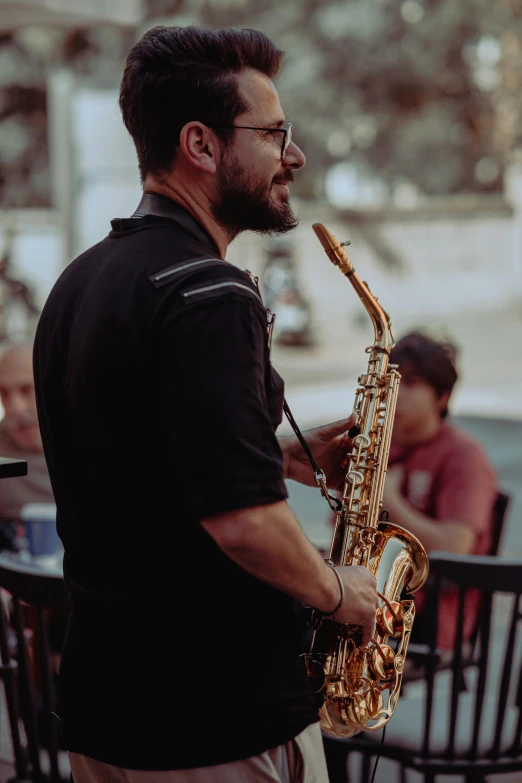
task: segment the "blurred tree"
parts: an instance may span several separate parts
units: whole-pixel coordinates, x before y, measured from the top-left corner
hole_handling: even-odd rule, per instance
[[[522,0],[371,0],[144,0],[145,26],[194,22],[216,27],[230,25],[252,27],[266,31],[286,52],[286,65],[277,84],[287,116],[295,123],[295,137],[307,154],[308,164],[296,182],[296,192],[305,199],[324,196],[326,175],[335,164],[343,163],[382,192],[405,195],[417,192],[431,194],[501,191],[503,170],[513,147],[521,142],[520,93],[522,85]],[[84,83],[117,87],[126,54],[133,41],[129,33],[111,25],[70,31],[48,28],[25,28],[0,36],[0,130],[3,152],[0,162],[0,193],[3,206],[42,205],[49,201],[45,95],[45,76],[50,68],[70,66]]]
[[[286,52],[286,65],[278,83],[286,114],[294,120],[296,137],[307,151],[308,165],[296,184],[302,197],[322,195],[326,170],[334,164],[346,160],[369,177],[379,177],[391,191],[405,179],[426,194],[501,190],[504,163],[520,132],[519,101],[522,66],[522,3],[518,0],[503,0],[493,4],[488,0],[373,0],[302,0],[282,3],[277,0],[175,0],[146,0],[150,23],[159,14],[191,14],[197,21],[212,26],[235,25],[264,29]]]
[[[41,207],[50,205],[50,181],[47,132],[46,78],[52,68],[68,67],[75,71],[82,83],[116,87],[119,82],[124,58],[133,41],[128,32],[108,25],[89,29],[66,30],[48,27],[22,27],[14,31],[0,34],[0,141],[2,149],[0,160],[0,203],[3,208]]]

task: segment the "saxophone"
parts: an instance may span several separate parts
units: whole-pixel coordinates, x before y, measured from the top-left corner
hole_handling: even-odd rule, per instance
[[[314,630],[310,651],[305,657],[308,675],[313,688],[322,697],[323,703],[320,709],[320,725],[325,734],[348,738],[362,731],[378,731],[389,721],[397,705],[408,644],[415,613],[413,600],[402,598],[403,591],[410,595],[423,586],[428,574],[428,559],[424,548],[415,536],[387,519],[382,509],[382,498],[400,376],[397,367],[389,364],[389,353],[394,344],[389,317],[365,283],[356,274],[343,245],[319,222],[313,228],[330,260],[345,274],[356,291],[373,322],[375,337],[373,345],[365,350],[369,357],[367,372],[360,376],[354,407],[359,432],[352,440],[352,449],[343,464],[347,469],[341,498],[337,500],[327,493],[324,473],[319,483],[323,494],[336,513],[336,523],[328,562],[335,566],[364,565],[381,583],[384,575],[386,580],[379,597],[382,603],[377,611],[375,632],[370,643],[362,648],[359,626],[339,623],[316,614],[313,618]],[[385,550],[389,544],[399,552],[390,556]]]

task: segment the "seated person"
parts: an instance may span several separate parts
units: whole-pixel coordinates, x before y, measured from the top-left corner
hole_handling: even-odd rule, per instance
[[[0,356],[0,398],[5,414],[0,423],[0,455],[26,460],[29,474],[0,481],[0,551],[18,551],[24,533],[20,520],[21,507],[30,502],[55,503],[43,450],[37,414],[32,364],[32,346],[28,343],[7,347]],[[48,616],[50,646],[53,654],[55,670],[58,670],[60,653],[66,628],[66,606],[63,612],[52,611]],[[26,628],[30,639],[37,628],[37,618],[33,609],[26,606],[24,610]],[[39,683],[39,663],[35,656],[33,662],[35,683]],[[41,708],[37,716],[42,719]]]
[[[26,460],[28,465],[28,475],[0,481],[0,550],[17,550],[21,532],[19,527],[20,511],[25,504],[32,502],[55,502],[44,456],[37,415],[32,365],[32,347],[29,343],[7,347],[0,356],[0,398],[4,411],[4,416],[0,422],[0,455]]]
[[[382,507],[389,511],[390,519],[413,533],[428,551],[444,551],[465,554],[488,554],[491,544],[492,511],[497,492],[496,476],[480,444],[448,420],[448,404],[458,376],[455,364],[455,349],[450,345],[437,342],[419,333],[411,333],[402,338],[391,352],[390,362],[398,365],[401,377]],[[438,646],[443,649],[453,646],[458,602],[456,591],[449,591],[442,596],[439,612]],[[474,626],[480,594],[468,593],[464,627],[464,639],[468,639]],[[422,634],[424,593],[420,591],[416,596],[416,617],[411,639],[421,641]]]

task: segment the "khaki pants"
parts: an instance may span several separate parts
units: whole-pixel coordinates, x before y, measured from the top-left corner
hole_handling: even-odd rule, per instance
[[[247,759],[214,766],[183,770],[163,771],[145,771],[125,769],[100,762],[83,755],[68,752],[74,783],[329,783],[319,723],[314,723],[288,743]]]

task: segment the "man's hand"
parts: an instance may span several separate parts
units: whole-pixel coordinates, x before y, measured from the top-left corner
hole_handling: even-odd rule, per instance
[[[357,422],[353,415],[348,418],[326,425],[304,431],[303,434],[316,461],[326,475],[328,487],[332,489],[342,489],[347,468],[340,467],[352,446],[347,433]],[[312,468],[307,456],[297,438],[291,436],[278,439],[286,458],[287,464],[286,477],[310,486],[316,486]]]
[[[377,584],[375,578],[365,566],[345,566],[336,568],[342,580],[344,588],[344,599],[341,608],[332,618],[336,622],[355,624],[362,627],[362,645],[369,644],[375,630],[376,614],[378,607]]]

